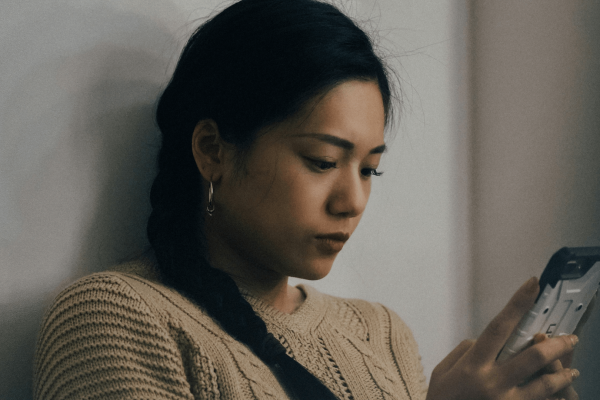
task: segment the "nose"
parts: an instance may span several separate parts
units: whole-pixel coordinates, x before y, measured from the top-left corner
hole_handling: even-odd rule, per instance
[[[360,173],[350,173],[340,174],[333,187],[327,205],[327,209],[330,214],[339,217],[350,218],[360,216],[363,212],[367,204],[370,193],[370,180],[366,180],[362,178]]]

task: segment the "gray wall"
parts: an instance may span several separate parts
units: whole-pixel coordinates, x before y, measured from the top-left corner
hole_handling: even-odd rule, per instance
[[[540,0],[532,1],[509,0],[505,1],[472,1],[472,47],[473,83],[472,100],[473,210],[474,331],[478,334],[520,285],[530,276],[539,275],[551,254],[562,246],[600,245],[600,3],[592,0]],[[600,312],[597,308],[585,331],[574,363],[583,372],[577,384],[582,399],[597,398],[599,393],[600,347],[597,333],[600,328]]]

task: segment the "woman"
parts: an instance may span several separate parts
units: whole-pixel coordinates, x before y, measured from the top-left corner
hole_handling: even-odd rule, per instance
[[[307,286],[289,287],[288,276],[318,280],[328,273],[338,252],[356,227],[367,202],[372,178],[380,174],[376,168],[385,149],[384,129],[392,114],[392,94],[385,69],[365,33],[333,6],[310,0],[240,0],[198,28],[186,46],[172,78],[157,106],[157,121],[163,135],[158,174],[151,190],[152,213],[147,226],[152,251],[149,256],[111,271],[83,278],[61,293],[48,313],[38,340],[35,381],[36,398],[243,399],[536,399],[573,395],[569,386],[576,373],[561,367],[558,358],[569,354],[576,340],[570,337],[542,341],[508,362],[497,365],[494,359],[507,336],[536,297],[536,280],[524,285],[476,343],[462,342],[435,370],[427,391],[414,338],[398,316],[381,305],[326,296]]]

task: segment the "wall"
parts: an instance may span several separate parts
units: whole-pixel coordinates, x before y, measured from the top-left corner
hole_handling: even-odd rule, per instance
[[[539,275],[552,253],[562,246],[600,245],[600,107],[600,4],[591,0],[563,1],[501,1],[472,1],[473,119],[473,198],[474,331],[478,334],[521,284],[530,276]],[[576,355],[575,366],[582,369],[578,384],[581,399],[598,398],[600,384],[596,378],[600,365],[600,346],[595,338],[600,327],[600,312],[596,311],[589,322]]]
[[[223,6],[219,1],[163,0],[64,0],[59,2],[4,0],[0,3],[0,178],[0,373],[0,398],[30,398],[31,364],[36,334],[44,309],[60,289],[73,280],[141,252],[145,248],[144,225],[148,210],[147,194],[153,171],[158,135],[151,116],[155,100],[168,79],[182,44],[201,18]],[[332,275],[315,285],[331,293],[383,302],[399,313],[412,328],[419,343],[427,373],[464,336],[470,333],[467,204],[468,173],[465,76],[466,10],[462,1],[365,0],[336,2],[362,21],[368,29],[377,31],[402,84],[405,105],[389,154],[385,154],[384,175],[377,183],[362,225],[337,261]]]

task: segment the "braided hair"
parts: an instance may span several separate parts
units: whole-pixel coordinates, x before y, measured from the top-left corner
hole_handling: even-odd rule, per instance
[[[224,141],[235,145],[241,154],[250,147],[260,129],[291,116],[312,98],[345,81],[355,79],[377,81],[383,99],[387,122],[390,117],[390,87],[386,70],[381,60],[374,52],[371,40],[355,23],[332,5],[313,0],[240,0],[201,25],[190,38],[181,55],[172,78],[159,100],[155,117],[162,134],[162,145],[158,158],[158,173],[153,183],[150,196],[152,211],[147,226],[147,234],[165,283],[173,287],[204,309],[233,337],[246,345],[273,370],[282,384],[291,394],[300,399],[335,399],[334,395],[315,377],[288,355],[240,293],[233,279],[223,271],[211,267],[202,222],[203,187],[202,180],[192,154],[191,137],[197,123],[205,118],[214,120]]]

